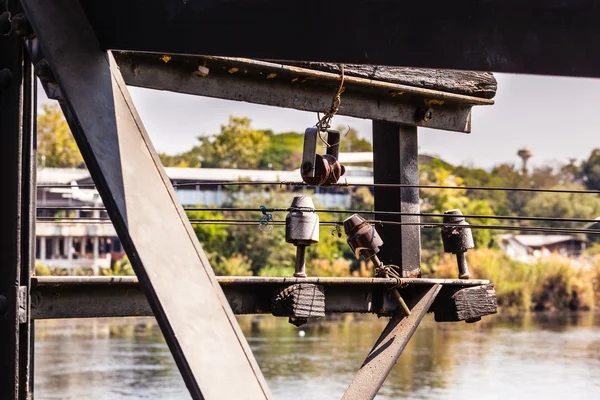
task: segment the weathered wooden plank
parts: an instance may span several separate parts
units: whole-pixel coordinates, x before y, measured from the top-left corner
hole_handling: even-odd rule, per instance
[[[275,316],[284,316],[302,318],[320,318],[325,316],[325,295],[324,286],[305,283],[301,283],[281,288],[275,291],[272,301],[272,314]]]
[[[475,322],[481,319],[482,316],[493,314],[497,312],[497,304],[496,293],[493,284],[488,284],[456,290],[456,288],[446,287],[438,297],[434,306],[435,320],[438,322],[454,322],[458,321]]]
[[[381,81],[402,84],[447,92],[491,99],[495,96],[497,89],[497,82],[493,74],[488,72],[418,68],[381,66],[362,64],[344,64],[344,75],[366,78]],[[285,62],[284,64],[292,65],[329,72],[341,73],[340,64],[316,62]]]
[[[123,77],[128,85],[267,105],[320,112],[330,107],[332,93],[339,85],[339,76],[332,73],[253,60],[212,57],[189,57],[173,56],[166,64],[159,55],[114,53]],[[466,132],[471,130],[471,106],[478,104],[492,104],[492,100],[386,82],[373,82],[361,77],[346,78],[342,102],[337,114],[421,126],[429,128]],[[427,103],[434,116],[426,120],[417,117],[418,110],[422,109]],[[198,66],[205,64],[209,70],[198,76]]]

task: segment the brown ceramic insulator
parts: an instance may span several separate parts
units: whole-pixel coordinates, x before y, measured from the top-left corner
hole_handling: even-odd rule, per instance
[[[345,234],[347,235],[347,242],[357,258],[363,257],[367,259],[371,258],[379,252],[379,248],[383,245],[383,241],[374,227],[360,216],[355,214],[343,221]]]
[[[310,185],[321,186],[325,187],[330,186],[338,182],[339,178],[345,173],[345,169],[334,156],[326,154],[324,155],[317,154],[315,162],[315,176],[313,177],[302,175],[303,181]]]

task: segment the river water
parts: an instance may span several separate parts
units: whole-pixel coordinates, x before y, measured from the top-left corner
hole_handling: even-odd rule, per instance
[[[600,399],[600,314],[584,313],[568,315],[493,316],[474,324],[456,323],[435,323],[430,315],[422,322],[376,399],[545,399]],[[186,399],[190,398],[159,330],[152,318],[124,319],[55,320],[36,322],[35,395],[37,399],[84,399],[91,400]],[[239,321],[273,393],[275,399],[293,400],[339,399],[370,348],[387,322],[374,316],[350,316],[296,328],[284,320],[268,316],[241,317]]]

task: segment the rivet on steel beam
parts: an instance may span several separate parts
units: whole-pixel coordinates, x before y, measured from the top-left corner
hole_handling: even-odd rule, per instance
[[[426,122],[432,119],[433,117],[433,111],[431,108],[425,107],[421,107],[423,108],[418,108],[416,111],[415,118],[417,122]]]
[[[3,295],[0,295],[0,316],[2,316],[6,314],[8,310],[8,302],[7,298]]]
[[[9,35],[11,32],[12,27],[11,24],[10,12],[6,11],[1,14],[0,15],[0,35]]]
[[[36,75],[41,81],[46,82],[54,82],[54,77],[52,72],[47,61],[45,59],[41,59],[34,67],[34,71]]]
[[[12,81],[12,73],[9,69],[5,68],[5,69],[0,70],[0,90],[2,90],[7,89],[10,85]]]
[[[22,37],[27,38],[33,38],[34,34],[33,30],[28,20],[24,14],[20,13],[12,18],[12,28],[13,32]]]
[[[460,279],[470,279],[470,274],[465,256],[465,252],[475,247],[471,229],[463,216],[461,211],[457,209],[453,209],[444,212],[443,224],[453,224],[442,227],[441,234],[445,252],[456,254]]]

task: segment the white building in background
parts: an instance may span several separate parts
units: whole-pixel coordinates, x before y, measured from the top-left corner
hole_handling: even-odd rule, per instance
[[[500,248],[512,259],[523,262],[534,262],[540,259],[551,256],[560,256],[566,258],[576,258],[582,256],[587,246],[587,240],[583,238],[573,235],[522,235],[506,234],[499,237]]]
[[[38,220],[36,224],[36,263],[51,267],[70,269],[91,269],[96,272],[101,268],[108,268],[112,262],[122,258],[124,253],[112,224],[100,221],[95,223],[77,223],[66,220],[58,221],[54,218],[46,220],[42,217],[54,217],[59,213],[66,217],[98,218],[107,217],[106,211],[97,210],[89,211],[69,210],[69,207],[103,207],[102,202],[88,171],[84,169],[43,168],[38,170],[38,188],[37,192]],[[218,183],[241,181],[296,182],[301,181],[299,170],[291,171],[228,169],[193,168],[165,168],[166,172],[172,183],[176,184],[175,191],[183,206],[221,206],[231,200],[233,195],[238,199],[251,196],[243,191],[227,190]],[[327,188],[315,188],[315,193],[311,195],[316,204],[326,208],[349,208],[351,201],[351,193],[346,187]],[[340,181],[355,184],[366,184],[373,183],[373,168],[346,166],[346,173]],[[372,162],[372,153],[351,153],[347,155],[340,153],[341,162]],[[293,187],[294,191],[301,192],[307,190],[301,187]],[[56,187],[56,185],[70,185],[83,187]],[[203,185],[193,185],[197,182]]]

